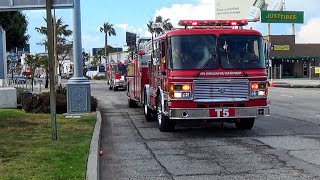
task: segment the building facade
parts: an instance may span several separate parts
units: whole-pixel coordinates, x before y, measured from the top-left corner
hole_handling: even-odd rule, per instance
[[[320,44],[296,44],[295,39],[295,35],[273,35],[264,37],[271,43],[270,57],[271,61],[270,66],[268,70],[269,72],[269,77],[273,79],[292,78],[302,78],[319,79],[320,75],[315,73],[316,69],[320,67]]]

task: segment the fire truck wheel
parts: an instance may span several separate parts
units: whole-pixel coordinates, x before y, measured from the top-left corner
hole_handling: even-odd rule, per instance
[[[235,121],[235,126],[239,129],[248,129],[248,130],[252,129],[253,125],[254,127],[255,118],[246,118],[244,119],[240,119]]]
[[[147,98],[145,95],[144,100],[144,113],[146,121],[150,122],[154,120],[153,115],[152,117],[153,113],[152,111],[148,106],[147,102]]]
[[[175,122],[174,120],[170,120],[169,117],[163,115],[162,105],[162,101],[160,96],[158,96],[157,101],[157,113],[156,113],[159,126],[159,130],[162,132],[170,132],[174,131],[175,127]]]

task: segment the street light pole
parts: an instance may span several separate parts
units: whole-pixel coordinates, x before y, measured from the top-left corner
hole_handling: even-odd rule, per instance
[[[72,78],[68,80],[67,89],[67,98],[68,110],[68,114],[78,114],[87,113],[91,112],[91,93],[90,84],[87,78],[83,77],[83,65],[82,52],[81,29],[81,11],[80,4],[81,0],[75,0],[74,3],[73,22],[74,26],[73,33],[74,36],[73,41],[73,50],[74,70],[74,74]]]
[[[55,62],[53,42],[53,35],[54,37],[53,31],[52,12],[52,1],[50,0],[46,0],[46,4],[47,24],[47,28],[48,46],[49,66],[50,86],[50,103],[51,119],[52,139],[53,140],[57,140],[57,132],[56,113],[56,105],[55,86],[55,73],[54,66]]]

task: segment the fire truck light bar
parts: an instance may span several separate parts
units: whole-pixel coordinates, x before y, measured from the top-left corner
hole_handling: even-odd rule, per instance
[[[248,25],[248,20],[180,20],[178,24],[178,25],[183,26],[244,26]]]

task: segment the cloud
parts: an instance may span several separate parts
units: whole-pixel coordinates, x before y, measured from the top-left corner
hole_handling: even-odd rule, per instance
[[[101,34],[93,33],[94,34],[90,33],[83,33],[82,36],[82,44],[83,48],[87,51],[91,51],[91,48],[95,48],[104,47],[103,41],[104,43],[103,37],[105,37]]]
[[[156,16],[162,16],[164,20],[169,18],[174,27],[177,27],[179,20],[186,19],[198,20],[199,19],[214,19],[215,15],[215,1],[213,0],[200,0],[198,4],[174,4],[170,7],[165,7],[160,9],[156,11],[154,18],[154,20]]]
[[[307,24],[301,26],[300,30],[297,34],[297,43],[320,43],[319,28],[320,30],[320,16],[319,18],[315,18],[310,20]]]
[[[128,27],[128,24],[117,24],[114,26],[120,28],[124,31],[126,31]]]

